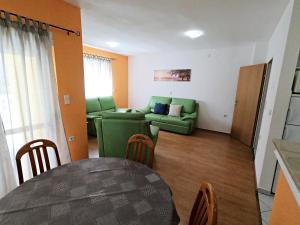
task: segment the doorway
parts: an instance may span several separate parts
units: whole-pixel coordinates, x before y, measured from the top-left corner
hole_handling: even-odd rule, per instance
[[[254,139],[261,100],[263,90],[266,71],[266,64],[260,64],[256,65],[246,66],[240,68],[240,71],[235,104],[231,135],[233,137],[249,147],[253,148]]]
[[[257,119],[256,127],[254,136],[253,147],[253,151],[254,159],[256,154],[259,137],[261,126],[263,114],[265,107],[267,91],[269,83],[273,59],[271,59],[267,64],[266,69],[266,73],[265,73],[263,86],[260,103]]]

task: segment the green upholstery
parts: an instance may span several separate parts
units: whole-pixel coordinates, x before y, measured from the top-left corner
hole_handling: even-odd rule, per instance
[[[187,127],[191,125],[193,121],[194,120],[182,120],[181,117],[165,116],[163,116],[159,122],[165,123],[172,124],[180,126],[185,126]]]
[[[126,148],[129,137],[135,134],[144,134],[148,136],[156,143],[159,131],[159,127],[150,126],[148,121],[145,120],[145,115],[142,113],[111,113],[103,112],[102,117],[95,119],[95,123],[97,131],[97,137],[99,148],[99,155],[102,157],[119,157],[123,158],[125,155]]]
[[[100,113],[102,114],[104,112],[116,112],[116,110],[112,108],[112,109],[105,110]]]
[[[103,97],[86,99],[86,112],[87,112],[86,116],[87,122],[88,134],[92,136],[97,136],[94,120],[97,118],[101,117],[103,112],[127,112],[132,110],[130,109],[125,109],[117,108],[117,107],[112,96],[106,96],[108,97]]]
[[[153,121],[150,123],[154,126],[156,126],[160,128],[161,130],[165,130],[170,131],[175,133],[184,134],[191,134],[193,132],[194,128],[192,127],[180,126],[167,123],[164,123]]]
[[[182,110],[182,113],[193,113],[195,110],[195,100],[190,99],[176,98],[172,98],[171,104],[180,105],[184,106],[183,107]]]
[[[146,114],[151,112],[150,106],[148,106],[142,109],[137,109],[136,111],[145,113]],[[153,111],[154,111],[154,110],[153,109]]]
[[[102,112],[98,111],[100,112],[92,112],[87,114],[87,118],[93,118],[98,117],[102,115]]]
[[[102,114],[102,118],[105,119],[109,119],[130,120],[145,120],[145,114],[140,112],[134,113],[126,113],[114,112],[116,113],[103,112]]]
[[[148,106],[143,109],[140,109],[137,111],[145,113],[145,117],[147,121],[151,122],[151,124],[157,126],[161,129],[183,134],[191,134],[193,131],[197,122],[198,115],[199,105],[195,100],[191,99],[175,98],[161,97],[157,96],[153,96],[150,100]],[[183,106],[182,112],[180,117],[175,117],[166,115],[162,115],[154,114],[153,109],[157,102],[165,104],[177,104]]]
[[[86,99],[86,109],[87,113],[90,113],[102,111],[101,108],[99,101],[99,98],[92,98],[90,99]]]
[[[150,113],[145,115],[146,120],[151,121],[160,121],[163,116],[164,118],[164,115],[154,114],[155,113]]]
[[[167,97],[153,96],[152,96],[150,100],[149,107],[150,107],[150,111],[153,112],[154,112],[154,108],[156,103],[169,104],[171,103],[171,98]]]
[[[116,107],[114,100],[112,96],[106,96],[108,97],[103,97],[99,98],[102,111],[113,109],[114,109],[115,111]]]

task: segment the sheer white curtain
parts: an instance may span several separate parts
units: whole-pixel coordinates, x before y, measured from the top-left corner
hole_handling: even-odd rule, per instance
[[[0,161],[1,159],[0,168],[0,183],[1,181],[0,188],[0,198],[4,196],[6,193],[15,188],[17,184],[15,179],[14,178],[14,174],[13,170],[12,161],[7,144],[3,125],[1,117],[0,118]]]
[[[95,56],[88,55],[84,55],[84,64],[85,90],[85,94],[86,98],[100,97],[105,96],[111,96],[112,94],[112,67],[111,60]]]
[[[70,162],[70,156],[62,121],[58,100],[52,53],[52,42],[51,35],[45,26],[37,22],[30,23],[26,20],[24,25],[20,18],[15,22],[12,22],[8,13],[6,17],[0,19],[0,113],[2,118],[14,174],[15,175],[9,178],[17,180],[17,171],[15,163],[15,156],[20,147],[32,140],[40,138],[49,139],[57,144],[62,163]],[[23,157],[22,164],[24,179],[25,180],[32,176],[28,158]],[[52,153],[50,164],[55,166],[55,161],[54,153]],[[0,154],[0,165],[8,158]],[[5,186],[8,181],[1,179],[0,186]],[[5,148],[5,143],[1,142],[0,149]]]

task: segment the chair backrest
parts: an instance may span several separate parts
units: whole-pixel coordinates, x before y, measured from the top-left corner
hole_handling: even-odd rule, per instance
[[[128,141],[126,152],[126,159],[128,159],[142,163],[147,165],[151,168],[152,168],[154,155],[154,144],[152,140],[147,136],[142,134],[137,134],[132,136],[131,136]]]
[[[16,157],[16,161],[19,179],[19,183],[22,184],[24,181],[21,162],[21,159],[24,154],[28,153],[29,155],[32,171],[34,177],[38,175],[37,173],[37,169],[35,161],[34,152],[35,151],[37,158],[39,166],[39,170],[41,174],[45,172],[42,158],[41,150],[43,152],[45,164],[46,164],[46,171],[51,169],[47,149],[47,147],[50,147],[54,149],[57,161],[58,166],[62,165],[61,164],[58,152],[57,147],[52,141],[44,139],[38,139],[30,142],[26,144],[17,152]]]
[[[205,182],[201,184],[201,185],[190,216],[189,225],[216,225],[217,223],[217,209],[216,196],[212,186],[210,183]]]
[[[135,134],[144,134],[151,137],[150,127],[149,122],[145,120],[145,115],[142,113],[113,113],[103,112],[102,117],[95,119],[95,123],[97,130],[97,136],[99,148],[99,153],[101,157],[114,157],[125,158],[128,139]]]

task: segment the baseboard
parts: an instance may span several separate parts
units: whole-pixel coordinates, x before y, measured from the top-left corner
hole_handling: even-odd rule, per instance
[[[206,131],[209,132],[211,132],[215,133],[222,134],[230,135],[230,133],[227,133],[219,131],[212,130],[201,128],[196,128],[194,129]]]
[[[263,194],[271,196],[275,195],[270,191],[265,190],[261,188],[257,188],[257,192]]]

